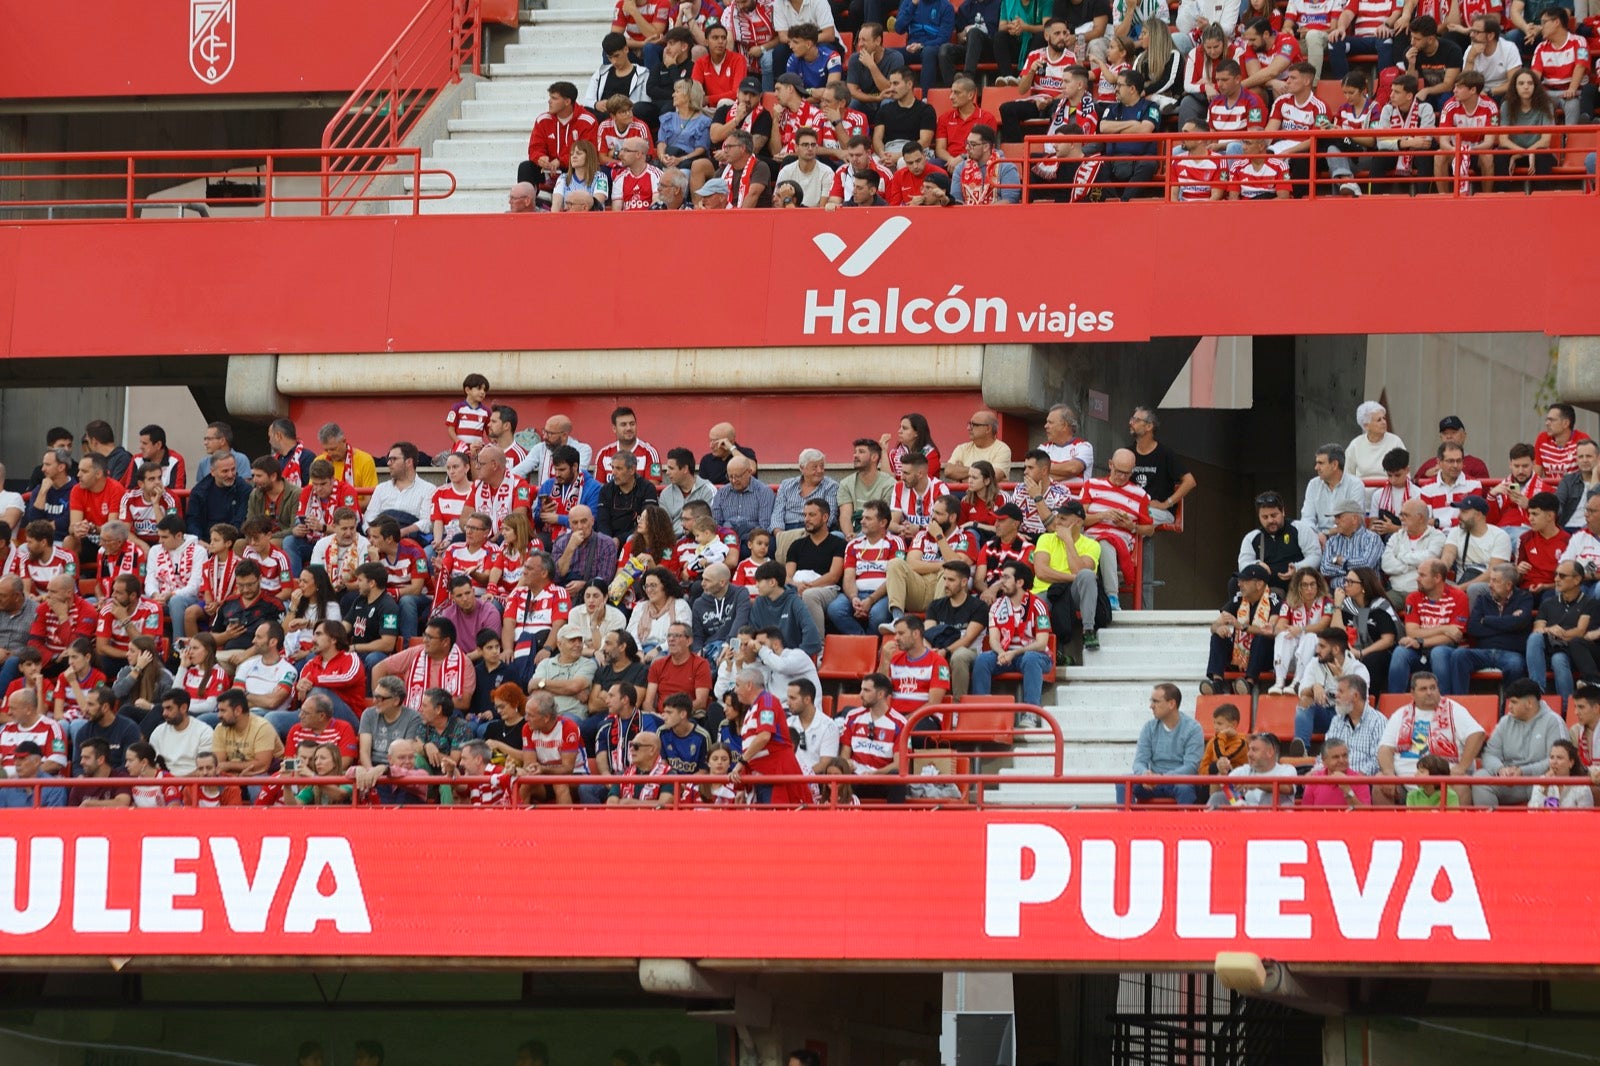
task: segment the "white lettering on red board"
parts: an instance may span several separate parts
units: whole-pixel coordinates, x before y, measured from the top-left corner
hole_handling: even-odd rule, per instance
[[[990,938],[1021,938],[1024,914],[1047,921],[1063,907],[1074,907],[1086,928],[1100,936],[1124,941],[1159,934],[1182,940],[1232,940],[1242,926],[1246,940],[1307,940],[1330,935],[1355,942],[1379,939],[1389,903],[1399,894],[1401,900],[1392,935],[1401,942],[1426,940],[1442,929],[1460,940],[1490,940],[1490,931],[1468,850],[1457,840],[1373,840],[1365,878],[1357,876],[1349,842],[1318,840],[1314,850],[1303,840],[1254,839],[1245,842],[1242,898],[1213,900],[1215,849],[1210,840],[1180,840],[1170,849],[1167,841],[1086,839],[1074,846],[1052,825],[1006,822],[987,826],[984,928]],[[1307,885],[1315,882],[1332,907],[1306,909]],[[1400,874],[1408,846],[1415,860],[1403,882]],[[1076,899],[1069,895],[1077,871]],[[1166,898],[1169,880],[1174,886],[1173,899]],[[1119,897],[1128,901],[1120,912],[1115,904]]]
[[[324,922],[340,933],[363,934],[372,931],[371,916],[349,841],[342,837],[308,836],[301,854],[293,859],[290,837],[263,837],[254,867],[246,863],[237,837],[147,836],[138,841],[137,863],[119,867],[132,870],[137,883],[131,893],[113,879],[113,852],[110,838],[89,836],[73,838],[70,882],[66,871],[67,840],[46,836],[27,839],[27,878],[22,881],[19,854],[23,842],[13,837],[0,837],[0,935],[27,935],[41,932],[57,921],[66,905],[73,934],[163,933],[184,934],[231,932],[240,934],[313,933]],[[200,872],[207,864],[218,890],[202,893]],[[287,900],[280,909],[273,906],[287,883]],[[127,905],[112,905],[113,895]]]

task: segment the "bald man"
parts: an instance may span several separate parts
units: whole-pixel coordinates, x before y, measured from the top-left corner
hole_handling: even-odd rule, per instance
[[[508,208],[507,213],[534,213],[537,189],[529,182],[520,182],[513,186],[508,194]]]
[[[569,529],[556,538],[552,551],[555,560],[557,581],[565,585],[572,603],[576,605],[582,602],[584,587],[592,581],[607,585],[615,575],[620,552],[618,541],[596,529],[593,509],[583,504],[575,504],[567,514]]]
[[[699,460],[698,474],[717,487],[728,483],[728,462],[736,452],[742,454],[753,462],[757,460],[756,451],[737,442],[735,428],[731,423],[721,422],[710,428],[709,435],[708,453]]]
[[[508,471],[504,453],[498,446],[490,444],[482,446],[473,462],[475,480],[466,510],[481,512],[489,516],[492,524],[491,534],[497,538],[502,522],[512,513],[520,512],[532,519],[534,489],[524,479]]]
[[[516,465],[513,472],[540,485],[551,476],[551,451],[563,445],[569,445],[579,452],[582,470],[592,469],[592,448],[572,437],[573,423],[568,416],[557,414],[549,417],[545,423],[542,441],[531,448],[524,460]]]
[[[967,478],[972,463],[983,460],[992,463],[998,481],[1008,480],[1013,456],[1009,445],[998,439],[999,419],[996,413],[986,408],[973,413],[967,424],[969,439],[956,447],[945,464],[943,474],[945,481],[961,481]]]
[[[628,744],[629,764],[624,773],[626,781],[611,786],[606,801],[607,805],[638,806],[658,808],[671,806],[673,801],[673,784],[652,782],[648,779],[671,774],[671,768],[662,758],[660,739],[656,732],[642,731],[633,736]]]
[[[1150,513],[1150,500],[1145,490],[1131,480],[1137,459],[1131,449],[1123,448],[1115,451],[1111,458],[1107,477],[1086,479],[1081,500],[1085,510],[1085,533],[1103,544],[1098,568],[1103,588],[1114,610],[1120,609],[1119,591],[1122,574],[1132,574],[1134,553],[1142,551],[1140,538],[1151,536],[1155,529]]]

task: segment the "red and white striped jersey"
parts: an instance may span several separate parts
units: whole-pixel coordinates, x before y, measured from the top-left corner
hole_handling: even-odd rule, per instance
[[[1396,0],[1351,0],[1346,9],[1352,13],[1354,18],[1347,35],[1353,38],[1375,38],[1379,27],[1384,25],[1397,8]]]
[[[581,734],[576,724],[568,718],[558,717],[554,726],[548,732],[541,732],[534,729],[530,721],[523,724],[523,751],[532,751],[539,766],[550,769],[559,768],[564,754],[571,752],[576,753],[572,773],[577,774],[588,774],[588,766]]]
[[[461,532],[460,519],[473,493],[474,483],[469,482],[465,489],[459,490],[448,484],[443,485],[436,489],[433,498],[431,521],[444,523],[444,538],[446,542]]]
[[[447,426],[455,431],[456,441],[453,451],[468,452],[471,442],[487,443],[487,423],[492,412],[488,405],[471,406],[463,399],[450,408],[445,419]]]
[[[1007,650],[1023,647],[1033,642],[1041,632],[1047,632],[1051,629],[1048,609],[1043,599],[1030,593],[1024,593],[1022,603],[1017,605],[1008,596],[997,597],[989,612],[989,628],[1001,635],[1001,650]]]
[[[401,542],[392,561],[380,555],[377,560],[385,566],[387,577],[386,589],[398,598],[417,578],[421,577],[426,585],[429,568],[426,556],[421,549],[414,544]]]
[[[53,700],[62,702],[63,710],[59,720],[65,722],[80,720],[85,717],[74,691],[70,669],[63,672],[57,677],[53,694]],[[107,683],[107,678],[100,670],[91,667],[86,677],[78,680],[77,689],[87,692]]]
[[[455,573],[470,573],[475,570],[487,573],[496,569],[504,570],[504,560],[498,548],[487,542],[475,552],[463,541],[451,545],[439,556],[434,595],[434,611],[438,610],[448,601],[450,580]],[[481,594],[489,594],[494,591],[488,584],[474,579],[474,587]]]
[[[852,138],[859,135],[864,136],[868,135],[868,120],[864,113],[853,108],[847,108],[841,120],[846,131],[842,142],[834,125],[824,113],[821,120],[821,127],[818,131],[819,145],[824,148],[841,149]]]
[[[505,806],[508,801],[508,789],[510,785],[510,777],[504,768],[489,763],[483,771],[486,782],[470,786],[468,792],[468,801],[470,806]]]
[[[803,101],[798,108],[791,109],[785,108],[775,114],[780,150],[778,157],[796,155],[795,139],[799,130],[803,128],[818,130],[824,123],[822,111],[809,101]]]
[[[650,444],[641,440],[636,440],[631,450],[636,462],[636,474],[658,484],[662,479],[661,463],[658,451]],[[620,442],[613,441],[603,446],[596,451],[594,458],[594,475],[603,484],[610,483],[613,479],[611,468],[612,459],[619,453],[622,447]]]
[[[1063,483],[1073,490],[1080,489],[1085,478],[1092,477],[1095,463],[1093,445],[1085,439],[1075,438],[1063,444],[1055,444],[1045,441],[1038,446],[1049,455],[1052,466],[1074,460],[1082,462],[1084,471],[1078,476],[1071,478],[1060,478],[1052,475],[1052,480]]]
[[[111,603],[107,599],[99,609],[96,636],[107,640],[112,648],[126,655],[133,638],[137,636],[147,636],[156,642],[159,651],[162,643],[165,618],[162,608],[153,601],[141,598],[125,620],[118,620],[111,612]]]
[[[117,517],[128,524],[136,536],[148,545],[156,543],[157,537],[156,526],[166,515],[179,513],[176,498],[169,492],[163,491],[154,503],[147,501],[140,491],[130,491],[120,501]]]
[[[1581,430],[1574,430],[1565,444],[1557,444],[1548,433],[1542,432],[1537,436],[1534,444],[1535,460],[1547,478],[1557,478],[1577,470],[1575,452],[1578,443],[1591,438]]]
[[[1282,158],[1271,156],[1256,160],[1245,159],[1233,167],[1230,182],[1244,199],[1266,198],[1276,196],[1279,191],[1288,188],[1289,178],[1288,162]]]
[[[631,48],[642,48],[648,38],[634,18],[623,11],[623,0],[617,0],[612,27],[625,35]],[[654,24],[665,23],[670,19],[673,8],[662,0],[637,0],[636,6],[639,14],[646,22]]]
[[[937,540],[931,531],[931,527],[925,527],[916,534],[906,552],[907,559],[928,562],[939,561],[942,557]],[[970,565],[976,565],[982,553],[981,543],[973,529],[958,528],[947,536],[947,543],[958,552],[966,556]]]
[[[1052,58],[1048,47],[1032,50],[1020,66],[1021,71],[1033,71],[1042,63],[1044,68],[1042,72],[1035,72],[1028,93],[1030,98],[1047,97],[1053,98],[1060,95],[1064,88],[1066,72],[1072,67],[1079,65],[1075,53],[1069,49],[1064,51],[1059,58]]]
[[[850,200],[853,194],[854,167],[847,164],[835,171],[829,194],[844,201]],[[879,191],[887,200],[894,182],[893,175],[880,163],[874,158],[871,163],[871,169],[878,173],[880,182]]]
[[[951,685],[950,667],[941,652],[927,647],[921,657],[913,661],[905,651],[898,651],[891,657],[889,673],[894,689],[891,706],[894,710],[907,717],[928,703],[932,689],[941,689],[948,696]],[[942,716],[937,719],[940,728],[944,728]]]
[[[1290,0],[1286,14],[1287,18],[1292,19],[1301,32],[1312,29],[1321,30],[1329,29],[1332,22],[1342,11],[1345,6],[1343,0]]]
[[[603,154],[615,159],[623,141],[627,139],[636,137],[645,141],[647,154],[654,143],[648,125],[637,118],[632,119],[626,129],[618,130],[613,119],[608,118],[600,124],[596,134],[596,143]]]
[[[722,17],[730,32],[730,40],[733,45],[746,52],[753,46],[762,46],[773,40],[776,34],[773,26],[771,8],[758,3],[748,11],[740,10],[736,4],[728,4],[725,8]]]
[[[503,520],[516,510],[532,511],[534,492],[527,481],[508,471],[504,475],[499,486],[492,488],[484,481],[474,482],[470,505],[472,510],[487,514],[491,520],[491,532],[497,533]]]
[[[1499,125],[1499,110],[1492,100],[1486,96],[1480,94],[1475,103],[1470,109],[1462,105],[1459,99],[1454,97],[1445,104],[1439,116],[1438,124],[1439,128],[1475,128]],[[1481,136],[1477,137],[1462,136],[1463,141],[1481,140]]]
[[[1145,489],[1131,481],[1119,487],[1106,478],[1093,478],[1085,483],[1081,498],[1086,512],[1105,511],[1119,511],[1132,516],[1137,524],[1150,524],[1149,497]],[[1106,524],[1097,524],[1084,528],[1087,535],[1099,540],[1118,540],[1131,550],[1134,545],[1134,533]]]
[[[751,588],[756,585],[755,572],[758,567],[769,559],[758,560],[748,557],[740,561],[731,578],[731,584]]]
[[[932,502],[949,493],[949,488],[938,478],[930,478],[922,492],[913,491],[904,481],[895,482],[890,501],[891,511],[903,514],[907,522],[913,525],[926,525],[929,520],[929,512]]]
[[[1267,113],[1267,108],[1260,96],[1251,90],[1242,90],[1232,102],[1220,95],[1211,97],[1208,107],[1208,121],[1212,132],[1222,133],[1264,129]]]
[[[888,767],[893,761],[897,742],[906,727],[906,718],[892,707],[876,719],[866,707],[857,707],[847,713],[841,733],[841,750],[846,752],[857,773],[867,773]]]
[[[5,568],[5,574],[18,576],[22,579],[30,595],[41,596],[45,594],[50,580],[62,573],[76,578],[77,560],[60,545],[52,545],[50,554],[44,560],[35,560],[25,547],[13,552]]]
[[[1131,69],[1131,63],[1122,62],[1120,63],[1108,63],[1100,68],[1100,73],[1093,90],[1094,100],[1099,104],[1117,104],[1117,78],[1123,72]]]
[[[292,578],[291,563],[286,553],[281,548],[274,546],[264,556],[252,547],[247,547],[243,553],[243,558],[254,560],[261,569],[261,588],[264,593],[279,598],[286,598],[281,595],[288,581]]]
[[[23,741],[32,741],[40,747],[45,764],[60,767],[66,766],[68,761],[68,749],[65,732],[61,724],[49,716],[42,714],[33,725],[25,727],[14,721],[9,721],[0,726],[0,765],[9,771],[14,767],[16,747]]]
[[[1288,93],[1279,97],[1273,102],[1272,117],[1278,121],[1282,130],[1308,130],[1316,128],[1318,121],[1327,119],[1330,115],[1327,106],[1315,93],[1311,93],[1303,103]]]
[[[551,583],[536,594],[527,586],[518,584],[508,595],[503,616],[514,624],[513,645],[509,657],[513,660],[535,654],[537,650],[533,640],[537,634],[564,625],[570,615],[570,598],[565,587]]]
[[[1179,190],[1179,200],[1185,202],[1209,200],[1225,176],[1224,162],[1207,150],[1203,149],[1195,154],[1174,154],[1171,164],[1174,182]]]
[[[611,194],[613,209],[625,211],[650,209],[655,197],[661,175],[660,168],[648,164],[641,173],[637,174],[626,168],[618,169],[612,180]]]
[[[1505,10],[1506,5],[1504,0],[1462,0],[1461,7],[1461,17],[1464,24],[1470,26],[1478,16],[1486,14],[1494,14],[1501,22],[1503,27],[1507,22]]]
[[[1564,91],[1569,88],[1574,73],[1588,68],[1589,52],[1585,39],[1577,34],[1569,32],[1563,44],[1558,47],[1544,39],[1535,47],[1530,68],[1541,78],[1546,89],[1551,92]]]
[[[855,536],[846,545],[844,565],[846,570],[854,570],[857,588],[860,593],[870,593],[877,590],[885,581],[888,563],[893,559],[904,557],[906,549],[904,540],[894,534],[887,534],[874,544],[864,535]]]
[[[360,512],[359,500],[353,486],[336,480],[331,486],[331,491],[327,497],[318,496],[314,485],[307,485],[302,489],[297,513],[300,518],[316,518],[331,527],[335,511],[341,508],[348,508]]]
[[[1467,496],[1483,496],[1484,492],[1481,482],[1462,475],[1453,485],[1447,485],[1437,478],[1430,484],[1422,485],[1419,490],[1422,501],[1431,509],[1433,518],[1441,528],[1449,529],[1459,524],[1458,503]]]
[[[1255,73],[1251,67],[1264,68],[1279,58],[1286,58],[1289,65],[1303,61],[1304,57],[1296,38],[1292,33],[1278,32],[1265,50],[1251,49],[1247,48],[1245,55],[1247,65],[1246,74]]]

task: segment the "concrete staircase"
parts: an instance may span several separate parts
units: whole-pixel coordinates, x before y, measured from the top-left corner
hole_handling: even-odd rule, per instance
[[[1193,702],[1203,677],[1213,611],[1149,611],[1119,613],[1114,624],[1100,634],[1101,651],[1085,653],[1087,664],[1059,670],[1053,694],[1047,690],[1044,702],[1053,706],[1064,737],[1064,772],[1070,775],[1126,773],[1131,766],[1139,730],[1149,718],[1149,691],[1155,683],[1174,682],[1184,694],[1184,712],[1193,714]],[[1115,790],[1109,785],[1045,785],[1003,784],[989,793],[988,801],[1001,804],[1111,804]],[[1020,753],[1001,774],[1048,774],[1054,769],[1048,740],[1033,740],[1018,747]]]
[[[615,5],[598,0],[549,0],[548,9],[532,12],[532,24],[520,27],[515,42],[507,45],[504,61],[493,65],[472,96],[462,101],[460,117],[448,120],[449,137],[434,142],[431,154],[423,159],[423,168],[449,170],[456,178],[456,192],[446,199],[422,201],[423,213],[496,213],[506,211],[506,193],[514,182],[517,164],[525,158],[529,134],[535,119],[548,108],[549,85],[556,81],[571,81],[581,90],[602,60],[599,43],[609,28]],[[424,190],[448,188],[445,180],[424,178]],[[410,213],[410,201],[396,201],[390,208],[397,213]]]

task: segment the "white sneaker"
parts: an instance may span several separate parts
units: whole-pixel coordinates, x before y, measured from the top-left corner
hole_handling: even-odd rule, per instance
[[[1271,686],[1268,690],[1268,695],[1279,695],[1286,694],[1288,690],[1286,686],[1280,682]]]
[[[1362,194],[1359,185],[1353,182],[1345,182],[1338,186],[1339,192],[1350,196],[1359,198]]]

